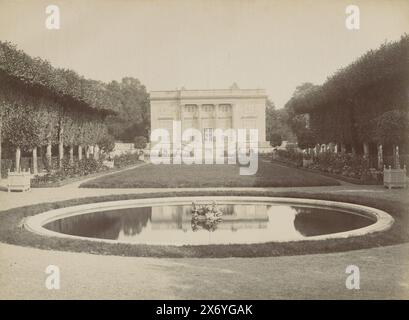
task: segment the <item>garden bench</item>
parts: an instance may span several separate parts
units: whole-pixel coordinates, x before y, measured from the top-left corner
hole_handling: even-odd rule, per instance
[[[406,166],[405,165],[403,169],[400,168],[396,169],[392,169],[390,165],[387,169],[385,165],[384,167],[384,186],[389,188],[390,189],[395,187],[400,188],[406,188],[407,184],[406,170]]]
[[[30,170],[29,171],[13,172],[8,171],[7,185],[8,193],[12,190],[21,191],[30,191],[31,185],[30,187],[31,177],[32,176]]]

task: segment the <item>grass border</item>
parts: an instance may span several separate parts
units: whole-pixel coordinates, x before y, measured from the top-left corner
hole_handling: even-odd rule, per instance
[[[406,203],[357,195],[326,194],[311,192],[283,191],[180,191],[172,192],[114,195],[65,200],[57,202],[45,203],[10,209],[0,213],[0,242],[28,247],[50,250],[77,252],[83,252],[95,254],[142,257],[193,258],[260,257],[325,253],[339,252],[383,246],[409,242],[409,209]],[[128,244],[119,243],[115,244],[84,240],[42,236],[31,232],[25,229],[22,222],[24,218],[49,210],[76,205],[108,201],[166,197],[198,196],[196,195],[207,196],[221,196],[225,195],[238,196],[242,195],[251,196],[284,197],[305,198],[322,200],[339,201],[369,206],[388,212],[396,221],[389,230],[356,237],[310,241],[273,242],[254,244],[244,244],[185,246]]]

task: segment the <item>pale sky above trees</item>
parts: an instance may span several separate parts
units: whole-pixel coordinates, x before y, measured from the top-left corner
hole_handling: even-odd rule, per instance
[[[385,40],[393,41],[409,30],[409,0],[352,1],[361,8],[361,29],[353,32],[345,27],[345,8],[352,2],[341,0],[308,0],[298,1],[246,0],[202,1],[198,0],[178,1],[72,0],[68,1],[30,0],[0,0],[0,40],[10,40],[30,55],[48,59],[53,66],[70,68],[87,77],[105,81],[117,80],[129,76],[137,78],[150,90],[171,90],[183,86],[188,89],[228,88],[234,81],[242,88],[264,88],[278,109],[282,107],[292,95],[297,85],[306,82],[320,84],[337,69],[350,63],[368,50],[377,48]],[[61,15],[61,30],[47,30],[45,26],[45,7],[51,3],[59,6]]]

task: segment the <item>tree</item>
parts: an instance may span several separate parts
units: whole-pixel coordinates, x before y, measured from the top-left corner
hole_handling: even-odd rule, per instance
[[[70,158],[72,158],[74,144],[87,142],[95,144],[106,134],[107,128],[101,121],[108,114],[115,114],[115,110],[119,109],[120,99],[104,82],[85,79],[74,71],[60,68],[53,68],[48,61],[31,57],[8,42],[0,42],[0,123],[2,127],[0,131],[0,149],[3,137],[8,150],[11,145],[16,149],[16,162],[15,166],[18,170],[21,151],[32,151],[34,169],[36,168],[37,148],[47,144],[47,158],[51,164],[51,146],[58,141],[61,157],[64,143],[70,145]],[[82,118],[88,118],[84,122]]]
[[[302,149],[313,148],[316,144],[316,138],[314,133],[312,130],[305,128],[304,129],[299,131],[297,135],[298,145],[298,147]]]
[[[406,34],[401,37],[400,41],[389,43],[383,43],[377,50],[370,50],[347,66],[338,70],[332,75],[320,86],[301,85],[286,105],[291,114],[292,128],[302,128],[299,117],[305,114],[309,114],[311,127],[314,131],[320,143],[335,142],[351,145],[355,147],[364,143],[390,140],[387,135],[383,135],[379,132],[376,121],[370,123],[384,114],[395,110],[403,112],[407,109],[407,89],[409,85],[409,58],[409,36]],[[390,118],[391,114],[384,119],[393,127],[399,124]],[[394,141],[399,140],[395,132],[390,134],[395,136]],[[373,135],[373,130],[378,131],[377,135]],[[401,130],[400,136],[407,134]],[[385,125],[382,130],[388,131]]]
[[[150,124],[150,110],[149,97],[145,87],[141,84],[139,80],[131,77],[125,77],[121,82],[113,81],[108,84],[108,89],[114,97],[120,101],[119,115],[107,117],[106,122],[108,127],[109,133],[117,139],[125,141],[132,141],[135,136],[143,135],[147,137]]]
[[[396,110],[385,112],[385,113],[371,121],[372,127],[373,136],[376,142],[383,144],[399,145],[403,145],[407,146],[409,137],[409,117],[407,112]]]
[[[282,143],[282,139],[281,135],[276,133],[272,133],[270,137],[269,136],[270,144],[273,147],[280,146]]]
[[[271,100],[267,99],[266,106],[266,137],[270,137],[274,134],[281,136],[281,139],[289,141],[295,141],[295,137],[292,131],[288,125],[288,114],[287,110],[283,109],[275,109],[275,105]]]
[[[107,154],[113,151],[115,147],[115,141],[113,137],[107,133],[99,140],[98,146],[99,145],[102,151],[106,154]]]

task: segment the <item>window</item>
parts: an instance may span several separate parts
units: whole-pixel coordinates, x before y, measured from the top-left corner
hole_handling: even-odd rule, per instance
[[[203,131],[203,138],[205,142],[209,142],[213,141],[213,128],[204,128]]]
[[[214,106],[212,105],[203,105],[202,108],[203,111],[207,113],[213,112],[214,108]]]
[[[194,113],[196,109],[196,105],[185,105],[184,110],[184,112],[189,113]]]
[[[219,108],[220,112],[225,113],[230,112],[231,110],[231,105],[227,104],[223,104],[219,106]]]

